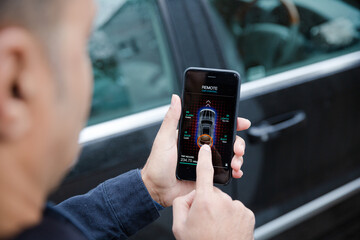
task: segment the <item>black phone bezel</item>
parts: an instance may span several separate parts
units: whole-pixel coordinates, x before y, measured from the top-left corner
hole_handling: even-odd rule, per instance
[[[236,94],[235,113],[234,122],[233,141],[233,145],[236,138],[236,132],[238,111],[240,98],[241,78],[239,73],[235,71],[222,69],[202,68],[190,67],[185,70],[183,76],[183,86],[181,102],[182,102],[182,111],[184,111],[184,100],[185,92],[186,76],[189,71],[196,71],[207,72],[206,76],[218,76],[219,74],[230,73],[234,74],[234,75],[238,81],[237,84],[238,85]],[[178,150],[177,159],[176,178],[180,180],[196,181],[196,166],[188,165],[179,165],[179,156],[180,154]],[[215,175],[214,178],[214,183],[225,185],[229,184],[232,178],[232,170],[230,166],[228,172],[228,177],[226,182],[221,182],[215,181]],[[180,149],[180,138],[181,130],[183,122],[183,115],[181,115],[179,126],[178,137],[178,149]]]

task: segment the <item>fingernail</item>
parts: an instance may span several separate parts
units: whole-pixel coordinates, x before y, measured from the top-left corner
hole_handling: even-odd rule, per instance
[[[206,144],[205,143],[202,147],[204,150],[209,151],[210,151],[210,146]]]
[[[173,107],[175,104],[175,96],[176,95],[172,94],[171,101],[171,106]]]
[[[249,122],[249,126],[251,126],[251,121],[247,119],[245,119]]]

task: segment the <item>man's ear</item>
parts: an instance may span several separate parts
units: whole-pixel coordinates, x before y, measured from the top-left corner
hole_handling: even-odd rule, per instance
[[[0,29],[0,141],[12,141],[17,140],[29,131],[31,124],[31,108],[29,101],[33,93],[32,84],[29,80],[28,69],[29,54],[34,50],[28,49],[32,47],[32,39],[28,32],[21,28],[17,27]]]

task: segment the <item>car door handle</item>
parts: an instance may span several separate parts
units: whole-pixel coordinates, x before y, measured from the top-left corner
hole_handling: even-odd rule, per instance
[[[300,110],[299,111],[295,111],[284,114],[279,115],[275,117],[270,118],[261,122],[257,125],[251,127],[247,132],[250,142],[254,143],[259,142],[266,142],[276,138],[291,130],[295,129],[301,125],[306,119],[306,115],[304,111]]]

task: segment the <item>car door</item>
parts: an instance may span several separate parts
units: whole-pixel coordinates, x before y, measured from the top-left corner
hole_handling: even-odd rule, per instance
[[[359,136],[354,132],[359,132],[358,122],[360,118],[359,106],[360,100],[358,79],[360,68],[359,42],[355,41],[344,48],[330,51],[321,49],[307,33],[312,28],[335,20],[339,16],[324,15],[323,11],[328,12],[334,7],[340,11],[336,13],[345,16],[359,16],[358,8],[339,1],[324,1],[319,5],[314,6],[308,1],[297,1],[296,6],[304,17],[310,14],[314,22],[304,21],[301,25],[301,42],[315,53],[297,57],[279,65],[267,63],[273,68],[267,69],[263,66],[247,66],[239,48],[236,36],[226,24],[226,19],[234,8],[234,5],[226,8],[224,0],[219,2],[223,8],[217,8],[217,1],[169,1],[160,1],[165,13],[174,51],[180,53],[180,66],[184,69],[194,64],[185,59],[190,59],[186,50],[189,44],[196,44],[200,48],[205,47],[200,51],[208,55],[207,59],[218,58],[219,62],[207,62],[204,58],[200,63],[202,67],[226,68],[237,69],[242,74],[244,82],[241,90],[240,115],[250,119],[254,125],[247,131],[240,134],[247,142],[243,179],[232,182],[228,187],[220,187],[234,198],[238,199],[255,212],[256,218],[255,239],[283,238],[288,239],[313,239],[331,235],[331,230],[353,220],[359,213],[350,214],[351,209],[356,207],[356,201],[350,197],[360,190]],[[344,201],[352,203],[341,222],[338,217],[330,220],[322,216],[315,227],[320,230],[305,234],[295,227],[308,219],[313,218],[336,204]],[[157,222],[137,234],[133,239],[144,239],[158,229],[162,229],[163,237],[171,238],[171,233],[165,234],[166,229],[170,230],[171,213],[165,212]],[[276,0],[273,5],[264,0],[265,13],[273,14],[283,10]],[[183,38],[187,35],[197,36],[203,34],[199,44],[193,38],[190,43]],[[184,21],[179,15],[185,11],[190,27],[183,26]],[[279,31],[278,26],[271,26],[274,31],[282,37],[283,31]],[[217,47],[205,46],[208,39],[212,40]],[[357,229],[352,221],[348,228],[354,233]],[[204,26],[208,27],[206,33],[196,30]],[[199,12],[206,13],[200,18]],[[306,224],[307,230],[313,226]],[[342,239],[340,234],[337,239]]]
[[[302,43],[297,46],[307,53],[302,52],[280,65],[270,64],[261,57],[270,55],[263,49],[279,47],[270,44],[272,39],[278,36],[279,29],[291,32],[291,28],[283,24],[286,10],[279,1],[259,1],[258,6],[249,6],[247,1],[230,1],[225,4],[223,1],[210,1],[215,8],[214,19],[219,16],[227,27],[237,45],[237,50],[244,60],[246,81],[241,92],[240,115],[247,117],[252,121],[253,125],[243,136],[247,141],[246,159],[243,179],[235,182],[236,188],[236,196],[255,212],[257,229],[254,236],[259,239],[277,238],[292,239],[316,239],[327,236],[326,233],[346,222],[352,230],[357,229],[351,221],[359,214],[359,205],[352,200],[352,208],[358,210],[350,214],[351,206],[344,215],[349,214],[347,220],[338,221],[335,217],[332,221],[324,218],[315,225],[307,228],[322,226],[325,221],[328,225],[317,232],[297,234],[294,226],[339,202],[344,201],[360,190],[360,161],[359,139],[360,99],[360,84],[358,80],[360,75],[360,45],[355,36],[358,34],[360,13],[358,4],[350,1],[299,1],[294,1],[300,18],[298,36]],[[325,40],[320,44],[316,31],[333,30],[332,34],[341,34],[340,26],[346,26],[352,29],[354,37],[348,45],[341,47],[330,44],[324,49]],[[245,8],[250,18],[256,16],[255,22],[247,24],[252,26],[243,26],[238,22],[239,12]],[[252,30],[251,42],[243,36]],[[293,230],[293,234],[277,235],[286,230]],[[272,36],[268,39],[255,39],[259,36]],[[284,49],[288,42],[294,40],[288,39],[282,43]],[[334,36],[323,33],[322,38]],[[242,48],[249,48],[254,50],[244,52]],[[269,56],[275,60],[282,55]],[[281,53],[281,48],[274,54]],[[245,42],[249,45],[241,46]],[[245,53],[254,55],[249,57]]]

